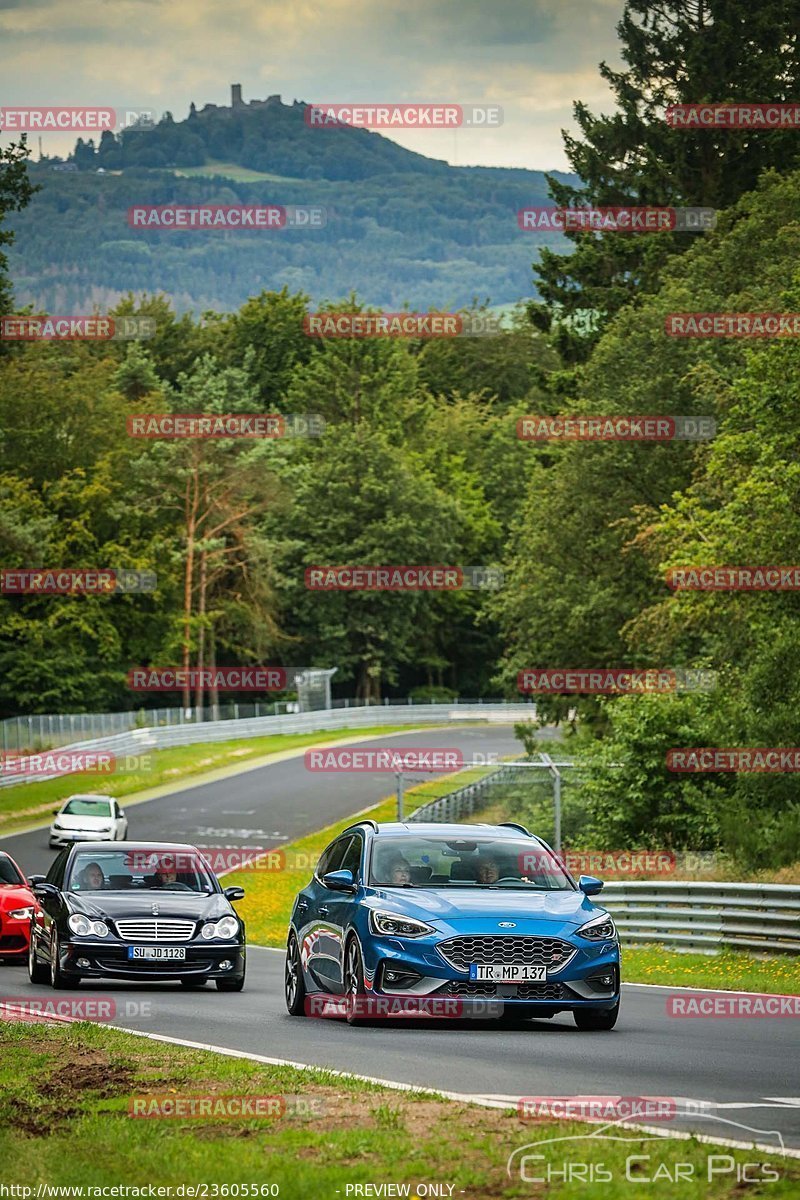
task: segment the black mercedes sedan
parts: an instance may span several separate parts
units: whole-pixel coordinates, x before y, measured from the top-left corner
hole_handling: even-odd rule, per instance
[[[189,844],[82,842],[60,851],[46,876],[32,875],[29,880],[40,907],[32,921],[28,963],[30,980],[60,989],[77,987],[82,979],[107,977],[136,981],[178,980],[186,987],[200,986],[213,978],[219,991],[242,991],[245,978],[245,925],[230,903],[243,898],[244,889],[234,886],[223,889],[202,854]]]

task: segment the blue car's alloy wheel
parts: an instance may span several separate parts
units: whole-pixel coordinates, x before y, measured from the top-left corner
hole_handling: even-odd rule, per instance
[[[348,945],[346,955],[345,984],[347,1003],[347,1020],[350,1025],[364,1024],[364,1015],[359,1013],[359,1005],[363,1005],[365,994],[363,963],[360,948],[357,940],[353,937]]]

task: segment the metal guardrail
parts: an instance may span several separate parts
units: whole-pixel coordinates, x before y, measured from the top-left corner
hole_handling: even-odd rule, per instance
[[[601,902],[613,915],[622,941],[629,944],[656,943],[683,949],[715,953],[721,948],[734,948],[772,953],[800,953],[800,885],[699,882],[615,882],[606,883]]]
[[[118,711],[62,714],[34,714],[0,719],[0,752],[30,752],[43,747],[58,747],[71,745],[79,740],[98,739],[142,728],[192,725],[223,721],[296,714],[305,710],[297,700],[230,702],[186,710],[179,706]],[[362,699],[342,698],[331,701],[330,709],[376,708],[380,706]],[[500,698],[455,699],[446,703],[456,709],[474,704],[502,705],[507,702]],[[410,697],[403,701],[386,699],[380,707],[421,704]]]
[[[344,708],[233,720],[136,729],[108,737],[77,742],[59,748],[58,753],[84,751],[104,751],[119,758],[145,754],[151,751],[203,742],[213,742],[263,737],[278,733],[323,732],[327,730],[355,729],[379,725],[416,725],[426,723],[447,723],[457,720],[500,720],[511,723],[531,719],[535,714],[535,706],[527,703],[481,702],[450,703],[444,704],[403,704]],[[28,776],[9,774],[0,778],[0,788],[38,779],[59,777],[59,772],[49,775]]]
[[[800,885],[699,882],[607,881],[599,902],[612,913],[623,945],[659,944],[672,948],[714,954],[725,948],[780,954],[800,953]],[[408,817],[407,821],[458,822],[469,817],[487,802],[491,788],[507,780],[520,778],[515,768],[504,766],[423,806]]]

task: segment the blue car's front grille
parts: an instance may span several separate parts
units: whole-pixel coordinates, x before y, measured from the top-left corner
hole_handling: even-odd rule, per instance
[[[525,984],[517,985],[513,995],[504,995],[502,999],[517,1000],[536,1000],[557,1001],[563,999],[564,989],[560,983],[545,983],[541,984]],[[468,998],[496,998],[498,994],[498,984],[483,982],[475,983],[456,981],[451,981],[444,990],[446,995]]]
[[[483,936],[458,936],[439,943],[437,948],[448,964],[460,971],[468,971],[471,963],[490,965],[524,965],[545,966],[552,970],[558,970],[577,952],[575,947],[560,939],[544,937],[487,935]]]

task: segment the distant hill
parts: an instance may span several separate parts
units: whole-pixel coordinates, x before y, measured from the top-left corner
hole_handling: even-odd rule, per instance
[[[178,310],[235,309],[249,296],[267,287],[307,291],[315,302],[356,293],[364,302],[385,307],[454,307],[469,304],[474,297],[505,305],[532,294],[531,264],[543,239],[557,249],[553,234],[521,233],[515,215],[521,206],[548,203],[543,173],[516,169],[456,167],[403,148],[380,134],[344,126],[312,130],[304,120],[305,102],[284,105],[278,97],[228,108],[208,105],[178,123],[168,114],[152,128],[127,130],[119,137],[104,132],[99,145],[79,140],[69,160],[70,170],[53,170],[55,159],[31,165],[31,177],[43,187],[26,210],[12,219],[17,238],[9,256],[17,301],[63,313],[112,304],[129,290],[167,293]],[[322,206],[326,211],[325,227],[308,231],[143,231],[129,228],[126,212],[131,206],[199,202]]]

